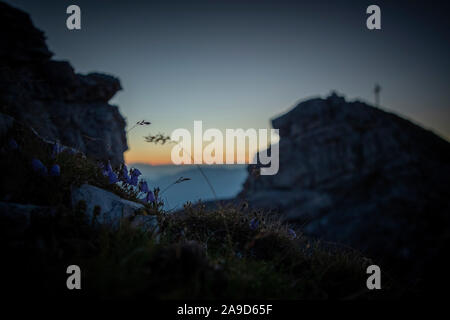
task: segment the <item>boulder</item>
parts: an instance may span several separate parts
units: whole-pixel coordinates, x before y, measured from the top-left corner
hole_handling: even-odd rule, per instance
[[[144,209],[144,205],[120,198],[118,195],[100,188],[88,184],[84,184],[79,187],[73,188],[71,197],[73,207],[75,207],[81,202],[85,204],[86,214],[89,221],[93,221],[95,215],[95,221],[100,224],[110,225],[114,227],[119,226],[121,220],[125,218],[132,218],[137,210]]]

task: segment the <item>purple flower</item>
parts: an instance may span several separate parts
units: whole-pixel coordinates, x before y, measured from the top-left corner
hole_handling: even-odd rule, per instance
[[[108,163],[106,167],[106,171],[108,174],[109,176],[109,173],[113,172],[113,170],[109,161],[108,162]]]
[[[100,165],[100,168],[104,170],[102,170],[103,175],[107,176],[109,180],[109,183],[112,184],[117,183],[119,180],[117,175],[113,170],[109,161],[108,162],[105,169],[104,165]]]
[[[15,150],[17,150],[19,147],[15,139],[10,139],[9,141],[9,145],[10,149]]]
[[[101,171],[101,173],[105,176],[107,176],[107,173],[105,167],[103,163],[99,163],[98,166]]]
[[[50,169],[49,173],[51,177],[52,176],[60,176],[60,166],[58,164],[54,164]]]
[[[132,176],[128,183],[131,185],[136,186],[138,185],[138,176]]]
[[[250,225],[250,229],[255,230],[257,229],[259,225],[259,221],[255,218],[253,218],[250,222],[249,227]]]
[[[112,170],[108,172],[109,183],[112,184],[117,183],[119,180],[116,173],[115,174]]]
[[[121,177],[121,179],[120,180],[125,183],[130,183],[130,178],[128,174],[128,169],[126,165],[124,164],[122,168]]]
[[[148,193],[149,191],[148,186],[146,181],[141,180],[139,183],[139,191],[144,193]]]
[[[47,176],[48,175],[48,171],[47,169],[39,159],[33,158],[31,163],[33,170],[43,176]]]
[[[150,191],[148,191],[145,199],[148,202],[154,202],[155,200],[155,198],[152,192]]]
[[[142,173],[141,174],[140,170],[134,168],[134,169],[131,170],[130,173],[132,177],[139,177]]]
[[[290,234],[291,239],[295,239],[297,236],[294,230],[290,228],[288,230],[289,236]]]
[[[105,164],[100,162],[99,167],[101,171],[104,176],[108,176],[110,171],[109,172],[108,167],[112,172],[112,169],[109,163],[105,167]]]

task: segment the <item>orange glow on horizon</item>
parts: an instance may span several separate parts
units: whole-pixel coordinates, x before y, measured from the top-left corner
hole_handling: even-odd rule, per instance
[[[151,157],[148,153],[144,152],[134,151],[128,150],[128,151],[124,153],[125,163],[129,164],[136,163],[142,163],[152,165],[165,165],[172,164],[170,157],[170,154],[166,155],[167,154],[152,154]]]
[[[135,148],[128,150],[124,153],[125,163],[130,164],[137,163],[141,163],[153,165],[169,165],[173,164],[171,157],[171,148],[160,147],[156,148],[150,147],[152,148]],[[253,154],[250,156],[248,149],[245,152],[245,163],[247,164],[250,162],[249,159],[253,158]],[[237,163],[237,155],[235,152],[234,159],[234,163]],[[225,154],[224,152],[223,160],[223,164],[225,164]]]
[[[194,159],[205,162],[202,155],[209,156],[203,152],[218,152],[217,157],[222,159],[222,163],[226,164],[227,153],[231,152],[234,156],[233,164],[238,164],[238,159],[247,164],[253,160],[259,146],[258,142],[260,138],[256,141],[251,141],[250,137],[245,137],[245,145],[242,146],[239,142],[239,138],[235,137],[231,137],[233,140],[234,150],[226,150],[229,146],[226,131],[224,128],[222,135],[223,141],[216,147],[222,146],[222,152],[210,148],[206,149],[209,145],[210,147],[212,142],[200,140],[202,145],[196,147],[196,143],[199,143],[195,136],[195,132],[190,134],[191,141],[190,150],[184,151],[180,151],[180,155],[188,155],[188,158],[194,157],[190,163],[185,164],[194,164]],[[171,157],[172,151],[176,144],[172,143],[160,144],[146,142],[141,135],[137,134],[128,138],[129,149],[125,152],[124,156],[126,164],[138,163],[142,163],[154,165],[169,165],[173,164]],[[270,132],[266,130],[268,146],[273,138]],[[276,143],[279,139],[275,138],[272,142]],[[203,134],[199,137],[203,139]],[[268,130],[271,128],[263,128]]]

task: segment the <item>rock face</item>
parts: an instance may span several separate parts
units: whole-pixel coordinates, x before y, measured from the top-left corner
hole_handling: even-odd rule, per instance
[[[86,206],[86,215],[89,220],[92,220],[98,206],[98,214],[96,217],[96,221],[101,224],[109,224],[117,227],[121,219],[133,216],[136,211],[145,207],[141,204],[123,199],[116,195],[110,192],[88,184],[84,184],[78,188],[74,188],[72,192],[72,205],[75,207],[82,200]]]
[[[301,103],[284,115],[272,120],[273,127],[280,129],[280,168],[278,174],[273,176],[261,176],[249,175],[241,194],[251,205],[275,209],[282,213],[285,219],[297,222],[303,226],[306,233],[331,241],[349,245],[375,257],[403,262],[414,260],[414,268],[435,257],[443,246],[448,247],[450,216],[450,146],[448,142],[402,118],[360,102],[346,102],[344,98],[334,94],[326,99],[312,99]],[[254,166],[249,166],[249,173],[255,172]]]
[[[48,50],[43,33],[34,27],[28,14],[0,2],[0,35],[2,40],[0,44],[0,111],[12,116],[17,120],[27,124],[34,128],[42,137],[48,140],[57,140],[62,144],[78,149],[89,156],[101,159],[109,159],[114,163],[123,162],[123,153],[127,148],[125,129],[126,124],[117,107],[107,103],[121,87],[119,80],[111,76],[95,73],[84,75],[76,74],[69,62],[51,60],[52,53]]]
[[[114,228],[118,227],[123,219],[129,219],[131,227],[139,228],[145,231],[157,232],[159,228],[157,217],[153,215],[135,215],[136,212],[145,208],[142,204],[123,199],[113,193],[88,184],[84,184],[81,186],[73,189],[71,194],[72,206],[75,207],[81,202],[85,203],[86,216],[89,221],[91,221],[96,213],[95,221],[99,224],[110,226]]]

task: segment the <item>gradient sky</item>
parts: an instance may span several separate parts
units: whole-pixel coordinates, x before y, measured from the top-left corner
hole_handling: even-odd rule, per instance
[[[28,12],[36,26],[46,32],[48,46],[55,54],[55,59],[69,60],[77,72],[86,73],[95,71],[112,74],[120,78],[124,90],[118,93],[110,102],[118,104],[130,127],[138,120],[144,119],[152,121],[151,127],[132,130],[128,138],[130,150],[126,154],[127,162],[166,163],[170,161],[170,148],[150,145],[143,140],[144,134],[161,132],[169,134],[176,128],[193,129],[193,120],[203,120],[204,128],[270,128],[270,119],[288,110],[299,100],[319,95],[325,96],[335,89],[351,100],[358,99],[373,102],[373,88],[376,81],[382,85],[381,100],[382,107],[416,122],[446,138],[450,139],[450,62],[449,5],[437,2],[401,1],[241,1],[234,0],[184,1],[42,0],[16,0],[7,2]],[[82,30],[70,31],[66,29],[66,7],[71,4],[80,5],[82,14]],[[369,31],[366,27],[366,9],[371,3],[381,6],[382,31]]]

